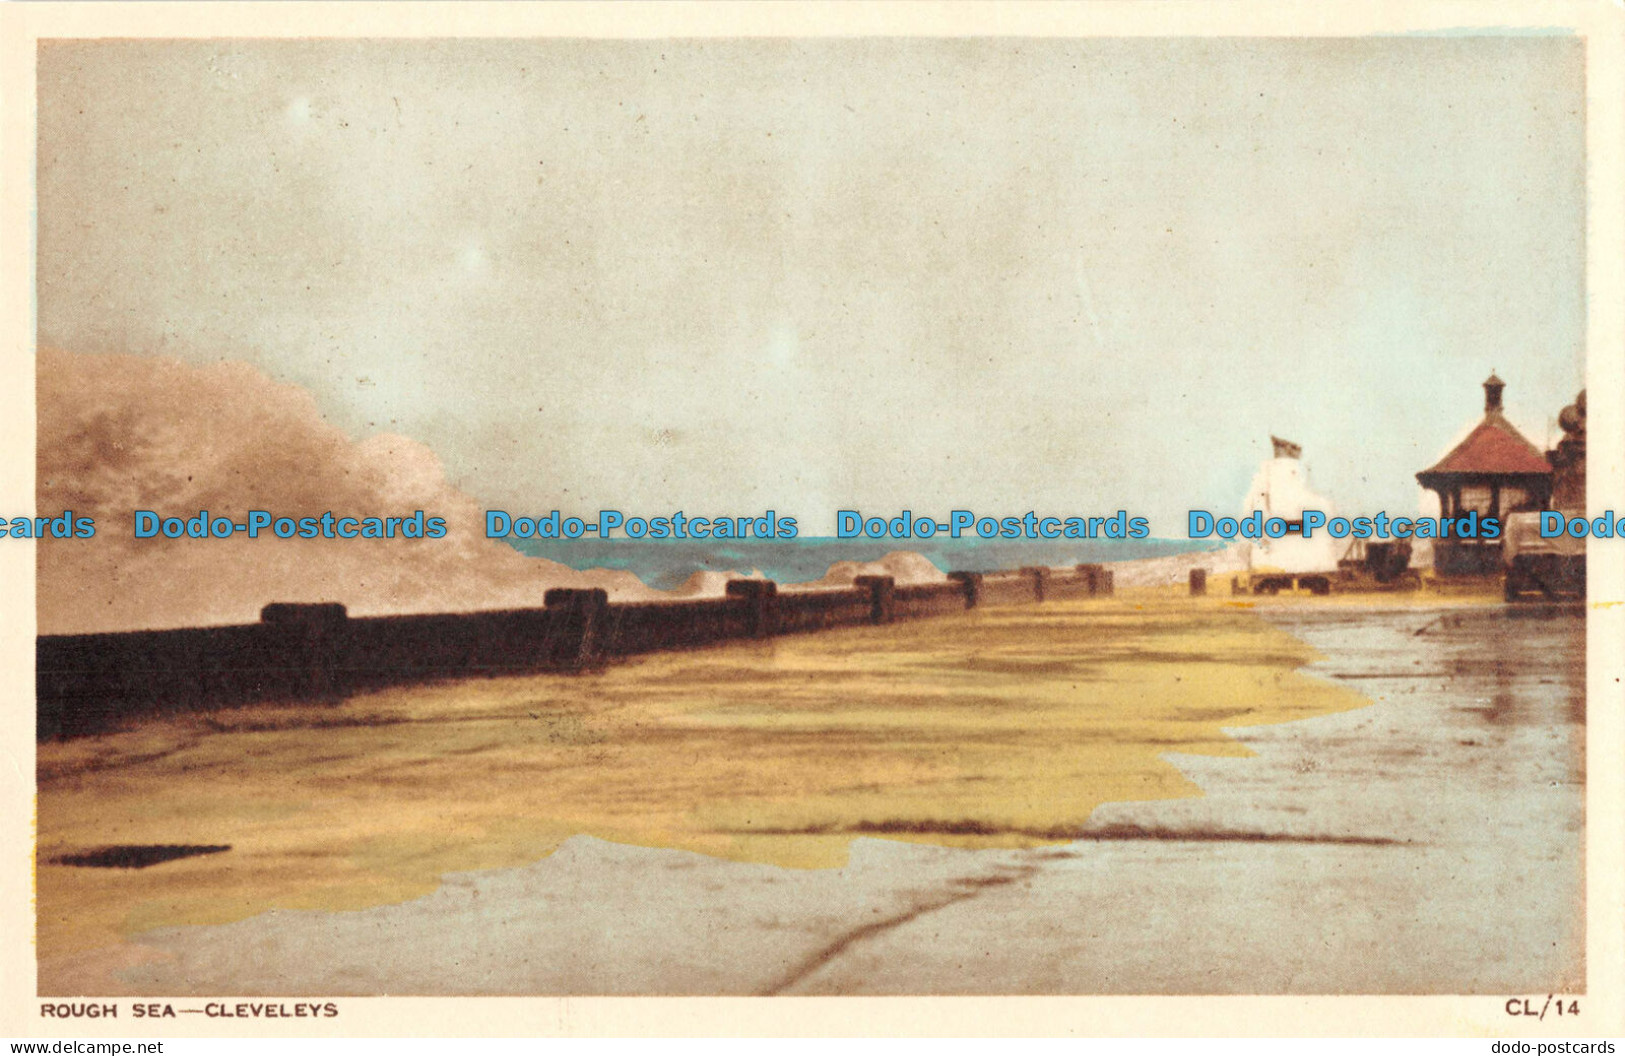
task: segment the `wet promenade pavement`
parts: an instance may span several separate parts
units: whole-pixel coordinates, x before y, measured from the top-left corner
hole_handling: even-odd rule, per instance
[[[844,869],[797,870],[573,837],[549,858],[521,868],[454,874],[431,896],[352,912],[272,911],[232,924],[147,931],[118,979],[134,993],[322,994],[1543,993],[1575,988],[1583,979],[1584,618],[1570,611],[1490,606],[1437,609],[1318,604],[1267,608],[1265,616],[1326,656],[1307,670],[1371,697],[1371,707],[1235,732],[1253,758],[1172,757],[1205,794],[1198,798],[1104,805],[1089,820],[1094,838],[1034,849],[974,851],[859,838]]]

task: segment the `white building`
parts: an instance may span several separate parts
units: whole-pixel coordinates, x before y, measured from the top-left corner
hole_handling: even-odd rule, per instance
[[[1322,528],[1313,531],[1309,539],[1302,536],[1302,519],[1305,510],[1319,510],[1329,519],[1336,515],[1333,503],[1310,488],[1298,445],[1272,437],[1275,457],[1263,462],[1252,483],[1242,508],[1243,518],[1261,510],[1263,518],[1279,517],[1287,521],[1290,529],[1282,538],[1248,540],[1248,568],[1255,572],[1309,573],[1337,571],[1338,562],[1350,545],[1350,539],[1334,539]]]

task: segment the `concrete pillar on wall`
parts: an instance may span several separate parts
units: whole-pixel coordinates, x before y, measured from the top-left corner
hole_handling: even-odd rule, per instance
[[[1031,579],[1033,583],[1034,601],[1043,602],[1046,597],[1046,589],[1050,574],[1050,568],[1037,566],[1029,566],[1020,568],[1020,574]]]
[[[577,667],[590,663],[600,654],[601,639],[606,629],[608,606],[607,592],[600,588],[585,589],[553,588],[544,593],[544,606],[552,613],[556,613],[549,628],[546,654],[549,664],[565,667]]]
[[[1207,591],[1207,570],[1203,568],[1194,568],[1189,571],[1189,592],[1191,596],[1204,596]]]
[[[261,623],[273,628],[280,640],[277,646],[291,675],[290,689],[295,696],[320,698],[335,696],[346,688],[339,666],[347,624],[347,611],[344,605],[336,603],[270,603],[263,607],[260,615]]]
[[[854,579],[854,587],[869,592],[871,601],[871,622],[877,624],[891,623],[895,613],[895,578],[888,576],[859,576]]]
[[[1075,571],[1083,579],[1088,595],[1093,596],[1099,594],[1101,577],[1104,570],[1100,564],[1078,564]]]
[[[948,573],[948,578],[959,583],[965,593],[967,609],[977,607],[980,601],[983,577],[981,572],[973,572],[956,571]]]
[[[739,579],[728,581],[725,586],[725,595],[743,599],[750,607],[749,636],[758,638],[768,637],[778,633],[778,607],[776,582],[768,580]]]

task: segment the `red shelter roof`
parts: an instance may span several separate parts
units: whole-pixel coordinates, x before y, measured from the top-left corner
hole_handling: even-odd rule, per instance
[[[1441,474],[1482,475],[1551,475],[1552,468],[1541,451],[1520,434],[1498,411],[1490,411],[1473,431],[1433,467],[1420,473],[1419,477]]]

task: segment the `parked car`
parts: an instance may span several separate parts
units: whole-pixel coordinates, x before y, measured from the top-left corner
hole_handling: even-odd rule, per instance
[[[1565,533],[1548,539],[1540,535],[1540,514],[1529,512],[1508,515],[1502,551],[1505,598],[1514,602],[1532,594],[1547,599],[1584,598],[1586,591],[1586,540]],[[1578,511],[1561,511],[1567,516],[1578,515]]]

